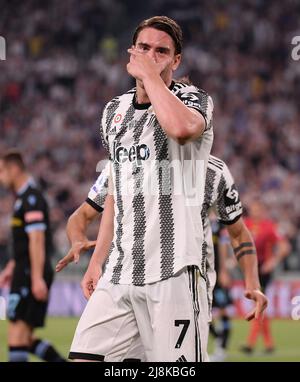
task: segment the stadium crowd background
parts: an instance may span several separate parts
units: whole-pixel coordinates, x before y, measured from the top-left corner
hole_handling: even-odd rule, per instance
[[[237,183],[244,204],[259,196],[266,202],[270,215],[278,222],[280,229],[291,241],[292,253],[284,264],[284,269],[300,271],[300,89],[300,63],[291,59],[292,37],[300,34],[300,2],[296,0],[277,1],[249,0],[241,2],[231,2],[212,0],[155,0],[147,2],[113,0],[81,1],[71,0],[42,2],[30,0],[21,2],[13,1],[0,1],[0,35],[6,38],[8,58],[0,63],[0,152],[10,147],[17,147],[21,149],[33,174],[47,193],[51,209],[51,216],[57,253],[56,258],[61,257],[69,248],[65,231],[67,218],[86,197],[90,186],[97,176],[96,163],[106,156],[100,142],[99,125],[102,108],[108,100],[133,86],[133,82],[126,73],[127,51],[135,25],[141,20],[156,14],[165,14],[176,19],[183,28],[185,39],[183,64],[177,74],[177,78],[186,75],[197,85],[212,95],[215,106],[214,122],[215,139],[212,153],[219,156],[228,163]],[[0,189],[0,262],[4,262],[9,246],[9,222],[13,199]],[[97,228],[96,224],[90,231],[90,236],[96,236]]]

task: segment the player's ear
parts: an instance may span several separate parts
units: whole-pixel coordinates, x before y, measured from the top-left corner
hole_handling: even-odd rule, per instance
[[[173,69],[174,72],[178,67],[181,61],[181,56],[182,58],[181,54],[176,54],[174,57],[172,69]]]

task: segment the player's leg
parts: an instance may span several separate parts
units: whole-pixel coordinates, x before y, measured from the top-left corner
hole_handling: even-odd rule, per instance
[[[133,305],[138,324],[140,334],[145,351],[147,361],[158,362],[163,361],[176,362],[184,362],[207,361],[207,343],[209,326],[207,294],[205,281],[199,274],[198,268],[194,267],[188,267],[183,270],[173,277],[156,283],[147,285],[143,287],[135,287],[133,297]]]
[[[231,320],[229,315],[227,314],[226,309],[221,309],[220,314],[220,329],[218,329],[218,335],[215,341],[215,347],[214,352],[210,357],[210,361],[215,362],[221,362],[225,360],[227,356],[227,352],[229,340],[231,332]]]
[[[49,341],[42,339],[36,338],[32,333],[30,340],[29,352],[44,361],[49,362],[66,362],[66,359],[61,355],[59,353]]]
[[[265,349],[267,353],[273,352],[275,347],[274,346],[274,342],[271,330],[271,320],[268,316],[266,311],[261,321],[261,331],[263,338]],[[266,274],[260,275],[260,280],[263,291],[265,291],[267,287],[270,283],[272,279],[272,275],[273,274],[270,273]]]
[[[29,282],[30,282],[29,278],[24,273],[23,269],[17,265],[14,271],[14,277],[13,275],[11,290],[8,299],[8,303],[7,316],[9,320],[8,333],[8,342],[9,354],[8,359],[12,362],[27,362],[28,358],[30,339],[32,331],[32,326],[27,321],[28,304],[30,292]]]
[[[232,326],[231,323],[231,319],[225,308],[225,310],[221,315],[222,333],[221,347],[226,351],[228,347],[229,340],[231,333]]]
[[[217,282],[213,290],[212,309],[213,320],[210,324],[209,328],[209,332],[214,338],[214,353],[209,357],[212,362],[218,361],[219,359],[221,348],[222,335],[222,331],[219,327],[219,323],[220,315],[222,304],[222,300],[219,298],[223,296],[218,291],[222,288],[220,287]]]
[[[244,352],[250,354],[252,353],[256,343],[258,337],[260,333],[262,333],[266,348],[266,351],[270,352],[274,350],[274,344],[271,333],[270,326],[270,322],[267,316],[265,311],[263,320],[255,320],[257,319],[252,320],[246,346],[242,346],[241,349]],[[259,274],[260,281],[262,290],[264,292],[268,284],[270,283],[272,276],[271,274]]]
[[[265,349],[266,352],[269,353],[274,351],[274,342],[273,337],[271,331],[271,325],[270,318],[265,315],[262,319],[261,325],[262,327],[262,329],[261,329],[263,337]]]
[[[9,323],[8,328],[8,338],[9,356],[8,358],[9,362],[28,362],[30,340],[32,333],[32,328],[25,322],[21,320],[17,320],[17,321]]]
[[[125,362],[145,362],[146,358],[144,349],[139,333],[133,340],[126,354],[124,354],[122,361]]]
[[[250,330],[247,339],[247,345],[241,346],[240,350],[243,352],[247,354],[251,354],[253,351],[257,341],[257,339],[260,333],[261,329],[261,324],[260,320],[256,319],[253,319],[250,323]]]
[[[33,330],[30,339],[29,352],[44,361],[49,362],[64,362],[67,360],[63,357],[62,357],[50,342],[42,339],[36,338],[34,335],[34,329],[44,327],[46,319],[48,306],[48,301],[37,301],[31,293],[28,297],[27,303],[26,320],[32,326]],[[53,273],[49,266],[44,273],[44,278],[47,284],[48,290],[50,291],[51,286],[53,278]]]
[[[78,324],[71,347],[69,358],[75,360],[119,362],[128,357],[128,352],[134,344],[138,335],[138,331],[136,322],[129,298],[129,286],[125,285],[115,285],[106,280],[102,277],[99,281],[96,289],[89,300]]]
[[[228,346],[229,340],[231,333],[231,319],[229,314],[228,313],[228,308],[232,303],[232,301],[229,290],[228,288],[223,288],[222,287],[224,296],[223,299],[223,303],[220,310],[221,331],[220,342],[220,350],[221,348],[220,354],[219,361],[225,360]]]
[[[215,318],[210,322],[209,329],[209,333],[216,341],[220,338],[220,334],[219,331],[216,326],[216,322]]]

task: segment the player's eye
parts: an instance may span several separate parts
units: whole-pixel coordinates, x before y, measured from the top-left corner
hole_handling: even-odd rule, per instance
[[[157,53],[160,55],[166,55],[167,54],[167,50],[163,48],[159,48],[158,50],[157,48]]]
[[[138,45],[138,48],[139,50],[144,52],[149,50],[149,47],[146,45]]]

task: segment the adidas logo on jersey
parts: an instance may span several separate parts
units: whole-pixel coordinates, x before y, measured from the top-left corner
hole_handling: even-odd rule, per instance
[[[175,361],[178,362],[187,362],[187,360],[185,356],[183,355],[182,355]]]
[[[117,146],[117,142],[114,142],[113,147],[113,160],[118,163],[124,163],[127,161],[132,162],[136,162],[136,166],[141,166],[143,161],[147,160],[150,156],[150,151],[149,147],[145,144],[136,145],[132,145],[129,149],[123,146]]]
[[[109,130],[107,134],[110,135],[116,135],[117,133],[117,127],[115,126],[110,130]]]

